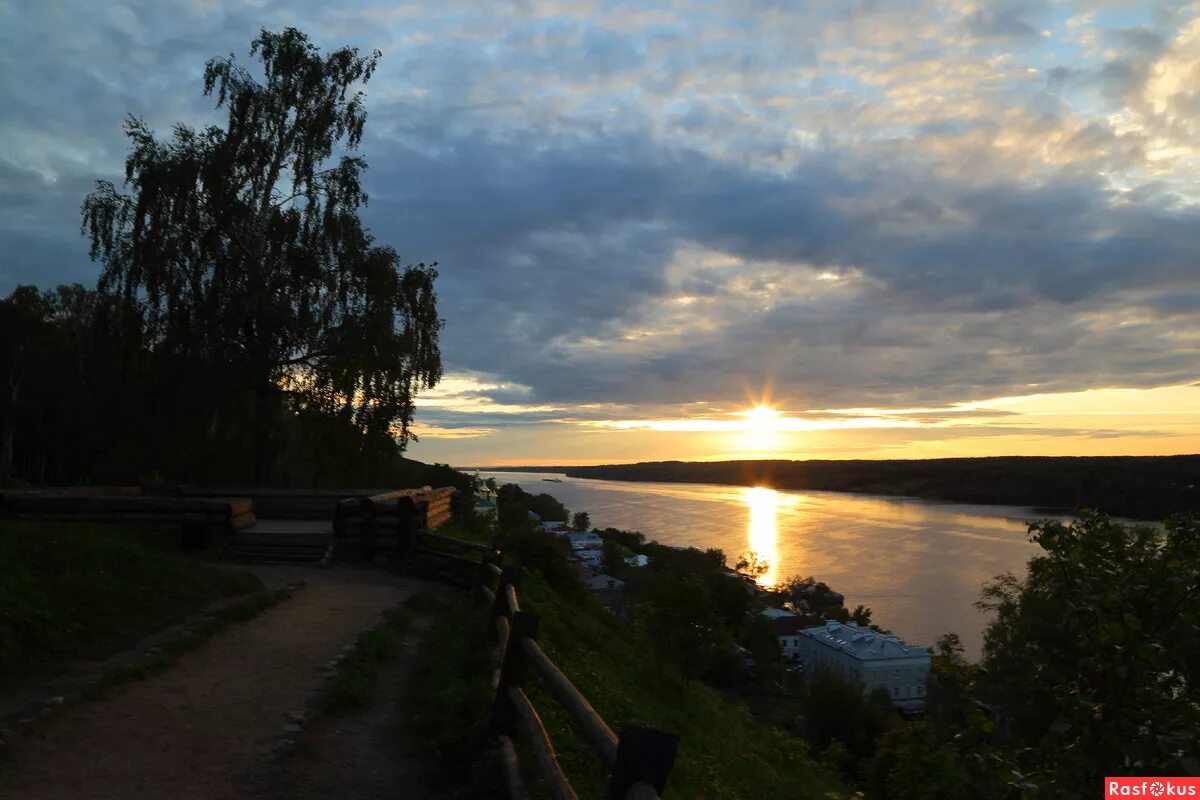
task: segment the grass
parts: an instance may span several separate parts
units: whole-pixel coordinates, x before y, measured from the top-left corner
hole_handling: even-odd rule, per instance
[[[680,735],[679,753],[666,791],[669,797],[729,800],[736,798],[814,798],[843,797],[850,794],[837,777],[811,757],[802,741],[755,721],[744,706],[732,702],[701,682],[682,683],[671,668],[660,668],[648,643],[596,604],[564,600],[535,573],[526,573],[520,593],[523,609],[540,614],[540,644],[618,734],[622,724],[644,725]],[[602,796],[607,775],[590,749],[577,735],[569,717],[535,681],[527,688],[551,735],[564,768],[580,796]]]
[[[329,680],[320,702],[319,711],[328,714],[343,713],[369,706],[372,698],[371,690],[376,677],[384,664],[396,659],[401,637],[411,622],[411,612],[402,606],[386,613],[384,622],[366,631],[357,638],[352,650]]]
[[[486,639],[485,615],[482,610],[464,599],[463,603],[439,609],[416,657],[411,678],[409,701],[415,733],[426,749],[429,767],[427,780],[452,784],[438,788],[449,794],[466,799],[508,798],[499,778],[498,766],[488,758],[493,741],[488,728],[494,655]]]
[[[255,576],[207,565],[137,540],[139,534],[113,527],[75,524],[29,523],[0,519],[0,691],[10,690],[36,678],[57,672],[74,660],[107,656],[166,626],[190,616],[220,598],[262,590],[262,584]]]
[[[618,734],[622,724],[639,724],[679,734],[680,749],[667,791],[667,797],[730,800],[737,798],[837,798],[852,795],[836,775],[809,754],[803,741],[754,720],[748,710],[700,682],[682,683],[673,668],[660,669],[647,642],[589,598],[582,602],[559,595],[536,571],[526,569],[520,594],[523,609],[540,614],[540,642],[545,650]],[[482,608],[465,604],[442,615],[424,645],[414,679],[417,729],[444,770],[475,759],[493,743],[488,728],[491,700],[491,676],[495,661]],[[563,767],[580,797],[603,796],[608,775],[566,714],[535,679],[526,687],[549,732]],[[525,774],[537,796],[547,796],[536,780],[536,765],[521,733],[517,739]]]

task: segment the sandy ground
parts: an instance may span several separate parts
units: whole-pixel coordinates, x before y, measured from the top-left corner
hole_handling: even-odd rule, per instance
[[[12,763],[0,771],[0,797],[27,800],[219,800],[245,797],[256,776],[270,770],[269,753],[290,712],[302,710],[306,696],[321,683],[320,669],[344,646],[377,621],[378,614],[428,584],[394,575],[350,568],[323,570],[299,567],[254,567],[271,588],[302,579],[308,584],[291,599],[251,621],[236,624],[180,659],[177,665],[145,681],[127,685],[104,700],[70,709],[21,742]]]

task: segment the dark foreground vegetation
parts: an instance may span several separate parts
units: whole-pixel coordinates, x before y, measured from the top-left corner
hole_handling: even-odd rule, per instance
[[[520,467],[524,471],[555,471],[572,477],[632,481],[705,483],[731,485],[758,485],[787,490],[820,490],[917,497],[958,502],[1028,506],[1045,509],[1094,509],[1119,517],[1160,520],[1177,513],[1200,510],[1200,455],[1129,457],[1004,457],[913,460],[765,460],[710,462],[673,461],[578,467]]]
[[[168,625],[186,618],[220,598],[259,590],[263,586],[255,576],[204,564],[140,542],[126,530],[97,526],[21,523],[0,518],[0,692],[32,679],[45,677],[76,659],[102,657]]]

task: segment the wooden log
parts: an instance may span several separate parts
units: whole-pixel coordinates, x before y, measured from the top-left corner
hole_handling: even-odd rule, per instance
[[[430,531],[436,531],[451,520],[450,512],[447,512],[443,515],[426,521],[426,529]]]
[[[225,497],[232,496],[256,498],[262,497],[287,498],[309,498],[322,497],[341,498],[353,496],[367,496],[385,491],[377,489],[359,490],[354,489],[334,490],[292,489],[261,487],[241,487],[237,486],[213,487],[190,485],[179,485],[180,495],[191,497]]]
[[[504,584],[504,589],[508,607],[508,614],[518,613],[521,609],[518,601],[516,589],[512,583]]]
[[[507,619],[502,616],[495,617],[495,625],[498,641],[498,650],[501,655],[501,661],[509,643],[510,625]]]
[[[502,567],[494,603],[491,610],[492,617],[514,617],[516,613],[508,604],[509,600],[508,587],[515,585],[519,587],[522,577],[522,571],[520,567],[509,565]]]
[[[229,525],[232,530],[237,531],[252,527],[257,522],[256,515],[252,512],[248,512],[242,514],[234,515],[229,518]]]
[[[512,616],[506,647],[501,654],[499,674],[491,705],[490,726],[493,734],[514,736],[517,725],[517,710],[508,693],[508,688],[519,688],[524,685],[528,671],[524,657],[523,648],[516,645],[524,638],[536,639],[541,619],[535,614],[519,613]],[[493,613],[493,619],[503,619],[504,615]],[[503,603],[503,594],[497,594],[496,601]]]
[[[499,736],[500,748],[500,757],[504,767],[509,799],[514,800],[530,800],[530,795],[521,777],[518,757],[511,738],[507,736]]]
[[[619,739],[586,698],[553,662],[533,639],[524,639],[521,644],[528,665],[544,682],[556,700],[570,715],[606,769],[611,770],[616,762]]]
[[[456,546],[480,552],[488,552],[493,549],[486,545],[446,536],[438,534],[421,532],[419,535],[419,539]]]
[[[423,497],[429,491],[428,487],[421,489],[414,489],[398,490],[380,493],[368,497],[368,500],[373,504],[393,503],[401,501],[413,502],[417,498]]]
[[[108,512],[155,513],[227,513],[253,510],[249,500],[219,500],[158,497],[90,496],[43,495],[39,493],[11,493],[5,497],[10,511],[58,513]]]
[[[485,601],[488,605],[492,604],[494,601],[495,594],[490,588],[486,587],[480,587],[480,591]]]
[[[490,573],[496,577],[500,576],[502,571],[500,566],[494,563],[488,563],[487,568]]]
[[[518,716],[523,722],[531,740],[532,747],[542,775],[551,796],[555,800],[578,800],[577,796],[567,779],[558,761],[550,739],[543,722],[521,687],[509,686],[507,693],[516,710]]]

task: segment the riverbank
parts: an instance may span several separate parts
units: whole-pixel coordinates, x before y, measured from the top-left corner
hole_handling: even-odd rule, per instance
[[[553,485],[551,491],[570,511],[587,510],[592,527],[637,531],[665,545],[723,550],[732,564],[746,551],[753,551],[770,567],[759,582],[768,585],[786,582],[791,577],[817,576],[842,593],[851,609],[860,604],[873,609],[875,621],[912,643],[930,646],[948,631],[959,634],[970,658],[980,656],[985,615],[974,607],[982,585],[1004,571],[1023,576],[1028,561],[1038,550],[1027,538],[1028,522],[1039,517],[1031,508],[953,505],[929,501],[827,492],[790,492],[732,486],[567,479],[558,484],[541,483],[542,474],[487,473],[500,484],[513,482],[538,493]]]
[[[914,460],[766,460],[703,462],[670,461],[588,466],[537,466],[485,468],[487,472],[555,473],[570,477],[637,482],[714,484],[734,486],[760,486],[789,491],[826,491],[916,498],[974,504],[1025,506],[1052,513],[1084,508],[1098,509],[1113,516],[1158,521],[1177,513],[1200,510],[1200,455],[1092,457],[1005,457]]]

